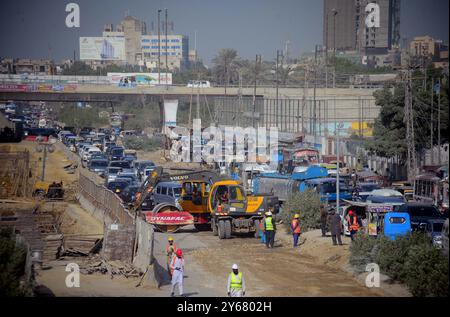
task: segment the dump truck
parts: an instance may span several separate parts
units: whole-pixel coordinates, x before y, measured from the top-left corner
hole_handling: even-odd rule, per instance
[[[177,206],[173,204],[164,204],[156,205],[153,210],[146,215],[148,222],[153,223],[160,231],[173,232],[188,224],[193,224],[197,230],[210,230],[221,239],[229,239],[233,233],[253,233],[255,237],[259,236],[260,221],[262,220],[264,212],[270,209],[276,215],[279,211],[278,197],[271,195],[247,196],[243,187],[240,182],[218,174],[212,171],[195,171],[175,175],[163,174],[162,167],[157,167],[142,184],[130,211],[137,213],[143,201],[148,197],[159,182],[181,182],[182,190]],[[227,199],[223,199],[225,195]]]

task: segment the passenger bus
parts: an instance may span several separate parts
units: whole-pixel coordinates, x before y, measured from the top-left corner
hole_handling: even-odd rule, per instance
[[[433,173],[428,173],[417,176],[414,181],[414,199],[415,201],[431,203],[439,208],[441,212],[448,212],[449,204],[449,194],[448,175],[446,178],[442,179],[438,177]]]

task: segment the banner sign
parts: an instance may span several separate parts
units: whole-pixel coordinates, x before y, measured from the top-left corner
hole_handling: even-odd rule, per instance
[[[164,100],[164,125],[167,127],[176,127],[177,123],[177,118],[178,100]]]
[[[108,60],[125,61],[125,38],[121,37],[80,37],[79,41],[80,49],[80,60]]]
[[[158,213],[148,212],[146,215],[146,221],[151,224],[158,225],[189,225],[194,223],[194,219],[192,215],[188,212],[180,211],[182,212],[175,211],[173,212],[168,212]]]
[[[20,84],[0,84],[0,91],[11,92],[24,92],[28,91],[28,85]]]
[[[172,73],[161,73],[159,82],[158,80],[158,73],[108,73],[107,76],[109,81],[113,84],[124,85],[128,84],[145,85],[156,85],[160,82],[163,85],[167,84],[168,85],[172,85]]]

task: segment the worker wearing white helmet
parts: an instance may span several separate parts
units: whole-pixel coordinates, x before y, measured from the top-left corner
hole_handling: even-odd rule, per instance
[[[273,215],[270,209],[267,213],[266,211],[266,216],[264,220],[264,230],[266,237],[266,247],[269,248],[273,248],[275,239],[276,227],[274,219],[272,217]]]
[[[245,294],[245,282],[241,271],[240,273],[237,264],[233,264],[232,267],[232,271],[229,276],[227,284],[227,290],[228,296],[233,297],[243,297]]]

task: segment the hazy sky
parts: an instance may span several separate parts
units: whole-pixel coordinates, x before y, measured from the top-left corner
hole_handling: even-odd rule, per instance
[[[72,58],[74,49],[78,52],[78,37],[83,36],[101,36],[104,24],[109,23],[118,24],[128,9],[130,14],[146,21],[149,30],[151,21],[157,21],[157,8],[169,8],[169,19],[175,22],[175,33],[187,34],[190,38],[190,47],[194,48],[194,34],[197,29],[197,39],[199,54],[207,64],[220,48],[236,48],[241,57],[254,59],[255,54],[262,54],[264,59],[271,59],[275,57],[277,49],[282,49],[286,40],[291,40],[293,55],[297,56],[302,52],[313,50],[315,44],[322,44],[322,30],[323,0],[317,0],[91,0],[2,0],[0,12],[0,56],[7,57],[53,58],[57,61],[67,58]],[[402,0],[402,37],[410,38],[414,36],[427,34],[442,39],[448,43],[449,33],[449,0]],[[66,14],[65,7],[68,2],[75,2],[80,5],[81,15],[81,28],[66,28],[65,23]]]

